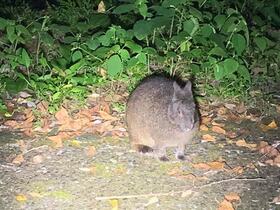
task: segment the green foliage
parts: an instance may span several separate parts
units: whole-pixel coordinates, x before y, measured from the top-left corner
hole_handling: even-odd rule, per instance
[[[48,9],[46,13],[32,11],[25,6],[24,13],[18,13],[17,16],[10,14],[8,18],[0,18],[0,43],[1,81],[6,84],[6,90],[17,92],[25,88],[32,89],[38,97],[46,99],[51,103],[51,112],[55,110],[65,98],[72,98],[83,99],[88,92],[87,86],[112,80],[121,79],[133,83],[158,68],[172,74],[193,74],[212,93],[224,96],[233,95],[241,95],[246,92],[252,83],[255,68],[266,68],[268,72],[274,71],[274,78],[279,78],[279,36],[268,34],[271,29],[271,25],[279,26],[279,4],[275,0],[271,0],[275,5],[264,2],[245,1],[242,5],[241,2],[188,0],[164,1],[130,0],[119,3],[112,1],[105,1],[108,10],[103,14],[96,11],[99,1],[84,0],[80,1],[61,0],[59,6]],[[261,76],[268,77],[265,73]]]

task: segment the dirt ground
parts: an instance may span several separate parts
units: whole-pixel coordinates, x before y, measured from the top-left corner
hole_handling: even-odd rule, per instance
[[[237,210],[273,210],[280,209],[280,201],[276,202],[275,198],[280,195],[280,169],[277,165],[272,166],[263,162],[268,159],[267,155],[262,154],[257,150],[235,144],[230,140],[222,135],[216,135],[217,142],[201,142],[201,132],[186,149],[188,161],[179,161],[174,158],[173,149],[167,151],[171,160],[167,162],[161,162],[151,157],[136,153],[130,149],[128,139],[103,138],[91,135],[84,135],[66,142],[62,148],[53,148],[42,135],[33,139],[22,138],[18,133],[1,129],[0,138],[0,208],[4,210],[13,209],[43,210],[48,209],[52,210],[103,209],[129,209],[199,210],[229,209],[233,208]],[[247,143],[259,144],[260,141],[266,141],[271,145],[280,141],[280,132],[279,128],[263,132],[256,122],[244,120],[240,123],[225,122],[225,130],[237,132],[242,131],[236,139],[245,139]],[[19,154],[21,145],[19,140],[23,140],[27,148],[21,160],[15,161],[16,155]],[[197,163],[214,163],[209,168]]]

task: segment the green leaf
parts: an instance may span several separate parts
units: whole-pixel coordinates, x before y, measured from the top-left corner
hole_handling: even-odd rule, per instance
[[[198,30],[199,26],[199,24],[196,18],[192,17],[191,19],[187,20],[183,23],[183,27],[184,31],[186,31],[190,36],[194,36],[192,35]]]
[[[147,58],[145,53],[140,53],[135,57],[137,58],[139,63],[146,64],[147,64]]]
[[[219,15],[215,16],[214,20],[216,23],[218,28],[221,29],[224,24],[226,20],[226,16],[224,15]]]
[[[237,54],[238,55],[240,56],[242,54],[246,47],[246,41],[244,37],[245,36],[243,36],[239,34],[234,34],[232,37],[232,41],[231,39],[234,48]]]
[[[143,3],[144,4],[141,4],[139,8],[138,7],[140,15],[144,17],[145,19],[147,17],[148,9],[147,5]]]
[[[150,21],[142,20],[137,21],[134,25],[133,28],[133,29],[135,37],[139,40],[141,40],[145,38],[150,34],[153,32],[152,25]]]
[[[83,58],[83,54],[82,53],[80,50],[76,50],[72,55],[72,61],[75,62]]]
[[[130,57],[130,56],[129,52],[125,49],[121,49],[119,52],[119,56],[120,55],[122,60],[125,61],[127,61]]]
[[[107,35],[103,35],[99,37],[98,38],[99,42],[104,46],[109,46],[110,44],[110,37],[106,36]]]
[[[22,50],[21,57],[21,61],[24,66],[28,68],[29,68],[30,64],[31,64],[31,60],[26,50],[23,48]]]
[[[13,26],[7,26],[6,31],[7,29],[7,36],[8,40],[12,43],[16,40],[17,36],[15,33],[15,27]]]
[[[133,4],[124,4],[122,5],[121,5],[117,7],[113,10],[113,14],[122,14],[130,12],[134,10],[135,9],[135,5]]]
[[[248,69],[243,65],[239,65],[238,72],[244,79],[250,82],[251,82],[251,77]]]
[[[125,46],[132,50],[133,53],[139,53],[143,50],[142,49],[141,45],[136,44],[136,43],[131,41],[127,41],[125,44]]]
[[[175,8],[181,4],[187,3],[186,2],[186,0],[164,0],[162,4],[163,7],[175,7]]]
[[[62,42],[66,44],[70,44],[76,41],[76,38],[72,36],[65,36]]]
[[[211,51],[210,49],[209,55],[217,55],[223,57],[227,57],[227,54],[225,50],[220,47],[214,47]]]
[[[204,37],[210,37],[215,31],[215,29],[209,24],[205,24],[207,25],[202,26],[200,30],[201,35]]]
[[[262,52],[267,48],[267,41],[265,37],[256,37],[254,40],[256,44]]]
[[[7,25],[8,25],[8,21],[5,19],[0,17],[0,30],[4,30]]]
[[[120,55],[114,55],[110,57],[105,63],[105,67],[107,70],[108,74],[112,77],[116,76],[118,74],[123,71],[123,65],[121,60],[119,56]]]
[[[91,50],[93,50],[97,49],[100,45],[100,41],[97,39],[91,39],[87,41],[86,44]]]
[[[237,71],[238,67],[239,67],[239,63],[235,60],[231,58],[229,58],[225,60],[224,59],[223,63],[225,71],[226,74],[229,75]]]

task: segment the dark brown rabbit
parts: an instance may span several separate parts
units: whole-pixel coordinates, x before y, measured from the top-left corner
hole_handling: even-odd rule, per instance
[[[180,87],[177,82],[169,78],[162,76],[151,76],[143,81],[132,93],[128,99],[126,117],[129,136],[132,145],[138,152],[148,152],[153,151],[160,160],[169,160],[166,156],[166,147],[177,147],[176,157],[179,159],[185,159],[184,153],[185,145],[189,143],[198,129],[199,122],[197,109],[193,98],[191,81],[187,81],[184,87]]]

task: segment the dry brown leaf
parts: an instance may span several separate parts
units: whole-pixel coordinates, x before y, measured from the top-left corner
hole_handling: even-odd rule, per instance
[[[213,126],[212,129],[212,131],[220,134],[226,134],[226,131],[222,128],[218,126]]]
[[[276,157],[275,157],[273,161],[275,165],[278,165],[276,166],[280,167],[280,154]]]
[[[208,131],[209,129],[206,125],[202,124],[201,126],[200,124],[200,130],[203,131]]]
[[[235,143],[237,146],[244,147],[248,148],[252,150],[256,149],[257,145],[258,144],[254,144],[248,143],[243,139],[240,139],[235,142]]]
[[[267,125],[269,128],[274,129],[278,127],[274,119],[269,125]]]
[[[63,142],[61,136],[57,135],[59,136],[51,136],[47,138],[50,139],[54,144],[54,146],[55,148],[59,148],[63,147]]]
[[[214,161],[212,162],[206,163],[202,163],[192,164],[193,167],[198,169],[211,170],[220,170],[224,168],[225,163],[223,162]]]
[[[18,165],[22,164],[25,160],[23,156],[23,154],[21,154],[17,155],[13,160],[12,163]]]
[[[71,120],[71,119],[67,111],[63,106],[55,115],[55,117],[57,120],[58,124],[64,124],[68,121]]]
[[[87,156],[89,157],[93,157],[96,153],[96,148],[93,146],[88,146],[86,153]]]
[[[212,118],[208,117],[202,117],[201,122],[201,123],[206,125],[210,123],[208,122],[211,122]]]
[[[215,142],[216,140],[216,138],[215,137],[210,135],[211,134],[206,134],[202,136],[203,141],[210,142]]]
[[[230,194],[225,195],[225,199],[231,202],[240,201],[240,197],[237,193],[233,192],[228,193]]]
[[[108,120],[113,121],[117,120],[117,118],[112,116],[113,115],[111,115],[104,111],[99,111],[100,117],[105,120]]]
[[[234,209],[231,202],[227,201],[228,200],[223,200],[219,205],[218,210],[234,210]]]
[[[236,166],[238,167],[235,167],[231,170],[235,173],[238,174],[242,174],[244,172],[244,168],[240,166]]]
[[[16,143],[19,145],[20,149],[21,152],[25,152],[27,150],[27,146],[24,140],[20,140]]]

